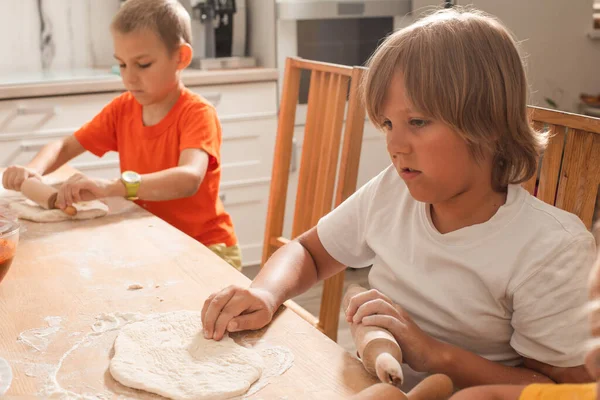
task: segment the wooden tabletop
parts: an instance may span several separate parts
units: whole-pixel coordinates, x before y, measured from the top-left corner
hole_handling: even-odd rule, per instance
[[[58,384],[62,389],[81,394],[115,397],[119,394],[135,398],[149,397],[141,392],[128,391],[113,380],[108,370],[116,330],[84,341],[97,317],[103,313],[130,312],[147,314],[181,310],[201,310],[204,299],[213,292],[231,284],[248,285],[250,281],[196,241],[139,207],[124,200],[117,199],[110,202],[111,212],[108,216],[94,220],[44,224],[23,222],[21,238],[13,264],[0,287],[0,356],[8,361],[15,376],[7,395],[22,398],[42,396]],[[359,361],[290,310],[283,307],[268,327],[260,331],[233,335],[235,340],[256,343],[258,347],[282,346],[291,350],[295,359],[292,367],[250,399],[326,399],[345,398],[376,382],[364,371]],[[74,171],[66,167],[49,178],[62,181]],[[25,332],[33,332],[39,341],[32,344],[18,339]],[[0,198],[2,202],[12,201],[11,192],[4,191]],[[143,289],[132,291],[127,288],[134,283],[142,284]]]

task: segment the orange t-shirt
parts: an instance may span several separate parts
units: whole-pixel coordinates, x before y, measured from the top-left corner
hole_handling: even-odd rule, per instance
[[[597,383],[589,383],[587,384],[532,384],[526,387],[520,395],[519,400],[597,400]]]
[[[191,148],[200,149],[209,155],[209,163],[205,177],[196,194],[187,198],[159,202],[140,200],[135,202],[149,211],[207,246],[220,243],[231,246],[237,243],[231,219],[220,200],[218,195],[221,175],[220,150],[222,140],[221,127],[214,107],[200,96],[184,88],[178,100],[169,112],[158,124],[151,126],[144,126],[142,118],[142,107],[128,91],[113,100],[93,119],[75,133],[76,138],[84,148],[99,157],[112,150],[119,153],[121,171],[131,170],[141,174],[153,173],[178,166],[181,151]]]

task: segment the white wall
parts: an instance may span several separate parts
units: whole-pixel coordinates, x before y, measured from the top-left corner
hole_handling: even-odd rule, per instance
[[[51,38],[51,45],[46,47],[48,69],[55,70],[110,66],[113,62],[112,41],[109,29],[110,22],[119,7],[119,0],[42,0],[42,10],[48,23],[47,31]],[[0,0],[0,52],[3,56],[0,60],[0,73],[7,74],[38,72],[42,70],[41,24],[37,0]],[[49,55],[48,47],[54,47],[53,55]]]
[[[562,110],[577,111],[579,95],[583,92],[594,94],[600,93],[600,40],[592,40],[586,36],[592,28],[592,6],[595,0],[458,0],[459,5],[472,5],[499,18],[522,42],[522,49],[526,55],[527,73],[532,90],[531,104],[545,106],[544,97],[552,97]],[[413,8],[417,10],[428,6],[440,4],[438,0],[413,0]]]

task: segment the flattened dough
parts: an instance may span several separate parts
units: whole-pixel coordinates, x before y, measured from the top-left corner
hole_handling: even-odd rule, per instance
[[[227,399],[247,392],[251,385],[260,378],[264,367],[264,361],[257,351],[237,345],[230,337],[226,336],[219,342],[205,339],[202,334],[201,312],[179,311],[164,314],[127,325],[119,332],[114,345],[115,354],[110,363],[110,372],[114,379],[126,386],[150,392],[174,399]]]
[[[46,210],[30,200],[21,200],[10,203],[9,207],[16,212],[19,218],[36,222],[58,222],[70,220],[80,220],[93,219],[107,215],[109,210],[108,206],[104,203],[98,200],[77,203],[73,205],[78,211],[75,216],[70,216],[58,209]]]

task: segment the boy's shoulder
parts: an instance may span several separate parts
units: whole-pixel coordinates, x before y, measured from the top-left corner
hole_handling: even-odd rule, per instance
[[[551,234],[562,236],[563,240],[571,240],[584,237],[591,238],[591,234],[578,216],[574,214],[549,204],[533,196],[528,194],[524,203],[524,215],[527,220],[527,224],[537,230],[543,230],[547,234]],[[521,190],[526,191],[522,187]]]
[[[212,114],[216,115],[216,109],[214,105],[203,96],[193,91],[186,87],[184,87],[181,94],[182,98],[182,112],[201,113]]]

